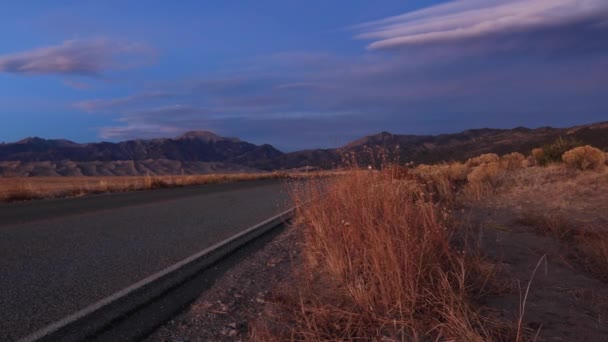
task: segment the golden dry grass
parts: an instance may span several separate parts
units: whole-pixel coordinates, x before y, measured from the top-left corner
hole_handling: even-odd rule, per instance
[[[456,225],[449,209],[462,205],[512,206],[523,212],[541,213],[533,219],[539,233],[552,236],[563,243],[575,264],[600,280],[608,281],[608,231],[594,228],[607,226],[608,218],[603,213],[608,212],[608,172],[587,172],[575,170],[563,164],[552,164],[545,167],[535,166],[523,154],[513,153],[500,157],[490,154],[471,159],[467,162],[420,166],[410,169],[391,166],[382,171],[356,172],[332,180],[324,187],[310,185],[295,192],[295,200],[302,205],[298,213],[298,224],[304,235],[304,264],[294,284],[287,284],[276,305],[263,320],[252,326],[250,338],[255,341],[427,341],[522,341],[530,337],[522,325],[528,287],[515,322],[492,319],[479,300],[488,292],[500,293],[501,280],[495,265],[483,260],[477,250],[466,244],[467,231]]]
[[[303,228],[305,265],[299,284],[283,297],[280,312],[262,324],[254,326],[250,338],[260,341],[281,340],[306,341],[413,341],[424,340],[483,341],[516,340],[515,322],[500,322],[486,317],[477,300],[485,290],[493,271],[492,267],[481,262],[471,248],[454,248],[455,236],[462,235],[452,221],[449,209],[432,198],[425,183],[391,168],[380,172],[353,172],[320,185],[310,184],[294,193],[294,200],[301,205],[298,214],[299,226]]]
[[[177,187],[208,184],[273,179],[296,178],[308,177],[309,178],[330,176],[340,174],[340,172],[322,171],[324,172],[279,173],[281,172],[257,173],[215,174],[200,175],[136,176],[81,177],[0,177],[0,201],[20,201],[49,198],[82,196],[88,194],[145,190],[160,188]]]

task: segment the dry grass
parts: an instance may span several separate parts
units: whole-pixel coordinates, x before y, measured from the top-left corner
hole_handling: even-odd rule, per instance
[[[132,191],[208,184],[273,179],[322,177],[340,174],[340,172],[328,172],[290,173],[254,173],[220,174],[169,176],[119,176],[97,177],[0,177],[0,201],[21,201],[37,199],[80,196],[89,194]]]
[[[413,169],[390,167],[384,171],[354,172],[331,181],[324,187],[308,186],[295,192],[296,202],[309,204],[301,207],[298,217],[305,239],[304,248],[305,262],[294,283],[287,284],[266,318],[253,326],[250,338],[256,341],[423,341],[430,340],[453,341],[520,341],[530,337],[522,329],[525,299],[520,304],[519,321],[509,322],[494,319],[481,304],[487,292],[500,293],[501,279],[494,265],[483,260],[478,252],[464,242],[468,233],[453,222],[449,209],[461,205],[514,206],[514,213],[535,212],[527,218],[540,234],[553,236],[564,244],[572,261],[594,277],[608,282],[608,231],[595,228],[607,226],[608,218],[601,213],[608,212],[608,172],[583,172],[556,163],[545,167],[533,166],[523,154],[515,153],[500,157],[490,154],[471,159],[465,163],[421,165]]]
[[[297,287],[290,287],[288,293],[282,296],[274,317],[269,317],[264,324],[257,324],[252,331],[251,339],[260,341],[281,340],[306,341],[419,341],[426,340],[465,341],[517,340],[515,323],[495,321],[487,317],[477,301],[486,289],[494,267],[483,262],[468,246],[455,248],[456,237],[464,234],[457,231],[448,209],[440,204],[428,193],[426,184],[407,175],[396,173],[394,169],[380,172],[354,172],[321,186],[310,185],[296,191],[294,197],[298,203],[310,203],[300,207],[298,215],[305,239],[305,268]],[[447,175],[447,166],[442,166],[442,174]]]
[[[412,174],[417,176],[420,180],[424,181],[428,192],[433,195],[436,199],[452,205],[456,199],[456,195],[459,189],[467,180],[467,176],[470,172],[470,168],[464,164],[455,162],[455,163],[432,165],[421,165],[412,170]]]
[[[554,237],[561,242],[565,248],[566,256],[571,262],[580,267],[586,272],[596,278],[608,283],[608,231],[604,230],[594,229],[594,227],[576,225],[573,220],[558,216],[539,213],[534,213],[530,211],[518,218],[518,222],[533,227],[540,234]]]
[[[576,235],[574,240],[573,249],[574,252],[573,257],[588,273],[601,280],[608,283],[608,232],[604,231],[583,231]]]
[[[547,167],[533,167],[506,173],[502,183],[495,190],[495,195],[485,199],[487,205],[510,208],[516,216],[518,222],[534,228],[537,233],[555,238],[561,242],[569,260],[595,278],[608,282],[608,215],[604,214],[608,211],[608,170],[604,169],[596,172],[591,172],[574,169],[568,166],[555,164]]]

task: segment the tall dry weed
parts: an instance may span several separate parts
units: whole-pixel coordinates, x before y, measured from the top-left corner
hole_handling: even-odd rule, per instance
[[[451,243],[455,235],[450,213],[427,193],[425,184],[413,179],[396,179],[389,171],[353,172],[324,184],[309,185],[296,191],[294,196],[297,203],[301,204],[298,215],[305,241],[304,251],[306,272],[300,288],[292,290],[291,298],[285,300],[284,315],[277,320],[286,323],[272,334],[276,340],[318,341],[393,340],[424,340],[485,341],[500,340],[509,329],[484,317],[474,303],[488,277],[468,253],[454,248]],[[251,336],[268,336],[269,329],[267,325]]]

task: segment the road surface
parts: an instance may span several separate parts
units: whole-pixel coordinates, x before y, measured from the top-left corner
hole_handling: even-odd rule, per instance
[[[290,206],[287,193],[287,184],[275,181],[256,181],[246,183],[218,184],[195,187],[92,196],[73,199],[52,200],[13,204],[0,204],[0,341],[16,340],[89,305],[207,247],[280,212]]]

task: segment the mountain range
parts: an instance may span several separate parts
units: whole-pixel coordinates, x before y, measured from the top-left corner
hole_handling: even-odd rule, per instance
[[[0,176],[77,176],[216,173],[223,172],[244,172],[303,169],[327,169],[342,166],[345,160],[366,164],[377,164],[383,160],[402,162],[429,163],[453,160],[462,160],[484,153],[503,153],[516,152],[528,153],[531,149],[554,141],[559,137],[572,139],[604,149],[608,148],[608,122],[598,123],[567,128],[544,127],[533,129],[521,127],[510,129],[474,129],[452,134],[428,135],[399,135],[386,132],[367,136],[335,149],[315,149],[284,153],[268,144],[257,145],[234,138],[222,137],[208,131],[192,131],[175,138],[132,140],[117,143],[105,142],[81,144],[66,140],[51,140],[34,137],[11,143],[0,143]]]

